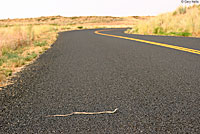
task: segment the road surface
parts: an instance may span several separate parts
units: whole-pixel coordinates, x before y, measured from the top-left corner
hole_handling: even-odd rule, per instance
[[[102,34],[97,34],[96,30],[91,30],[73,31],[60,33],[58,39],[51,48],[32,64],[19,73],[17,77],[13,79],[15,82],[0,92],[0,133],[4,134],[11,133],[37,133],[41,134],[58,133],[67,133],[71,134],[76,133],[101,133],[117,133],[121,134],[126,133],[194,133],[200,133],[200,55],[197,53],[191,53],[200,51],[200,39],[196,38],[134,35],[124,34],[125,29],[112,29],[109,31],[101,31]],[[118,112],[111,114],[87,115],[73,115],[66,117],[46,117],[47,115],[62,114],[68,114],[72,112],[90,112],[111,111],[118,107]],[[104,34],[120,36],[154,42],[153,44],[134,40],[104,35]],[[155,45],[155,43],[168,44],[183,48],[182,50]],[[192,49],[192,52],[188,50]]]

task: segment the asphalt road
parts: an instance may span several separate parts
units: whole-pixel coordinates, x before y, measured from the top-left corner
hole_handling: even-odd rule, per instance
[[[117,133],[121,134],[128,133],[160,133],[192,133],[200,134],[200,55],[129,40],[94,34],[94,30],[84,30],[60,33],[58,39],[51,48],[32,64],[19,73],[17,77],[13,79],[15,82],[0,92],[0,133],[5,134],[37,133],[41,134],[58,133],[67,133],[71,134],[76,133],[92,134],[101,133]],[[140,39],[169,44],[200,50],[200,39],[195,38],[133,35],[128,35],[123,33],[124,29],[113,29],[115,30],[102,32],[104,33],[137,38]],[[88,115],[74,115],[67,117],[44,117],[48,115],[61,114],[67,114],[73,112],[96,112],[113,110],[118,107],[118,111],[114,114]]]

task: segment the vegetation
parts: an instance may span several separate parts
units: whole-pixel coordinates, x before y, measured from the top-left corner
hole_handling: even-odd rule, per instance
[[[83,29],[83,26],[79,26],[76,28],[80,29]]]
[[[4,26],[3,27],[7,26],[24,25],[31,25],[29,24],[36,25],[41,25],[45,24],[52,25],[74,25],[78,24],[76,25],[91,23],[95,23],[93,22],[100,23],[109,23],[114,22],[127,20],[127,18],[120,17],[102,16],[90,16],[74,17],[70,17],[54,16],[50,16],[48,17],[31,18],[21,19],[8,19],[0,20],[0,26]]]
[[[15,26],[1,27],[0,30],[0,85],[4,85],[6,82],[6,77],[11,76],[15,71],[16,73],[17,68],[21,67],[27,64],[34,59],[41,53],[46,49],[43,48],[49,48],[51,43],[56,40],[56,37],[57,33],[51,29],[55,28],[55,27],[48,25],[33,25],[21,26],[17,25]]]
[[[149,34],[160,35],[165,35],[184,36],[191,36],[200,37],[200,5],[192,5],[194,6],[186,7],[179,7],[176,11],[169,13],[158,15],[160,16],[153,17],[147,20],[140,20],[133,28],[128,30],[127,33]]]

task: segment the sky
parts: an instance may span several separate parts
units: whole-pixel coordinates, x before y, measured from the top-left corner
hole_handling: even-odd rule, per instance
[[[25,18],[45,16],[50,16],[59,15],[68,17],[73,16],[146,16],[151,15],[149,16],[156,15],[175,10],[176,8],[182,4],[180,0],[2,0],[0,3],[0,19],[15,18]]]

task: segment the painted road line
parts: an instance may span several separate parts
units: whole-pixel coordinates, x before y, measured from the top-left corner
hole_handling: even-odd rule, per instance
[[[161,43],[150,41],[139,39],[134,38],[130,37],[121,36],[108,34],[102,33],[100,32],[107,31],[112,31],[110,30],[99,30],[94,32],[96,33],[94,34],[98,34],[101,35],[114,37],[119,38],[130,40],[137,41],[137,42],[141,42],[154,45],[164,47],[173,49],[177,50],[191,53],[200,55],[200,50],[193,49],[189,48],[182,47],[168,44]]]

